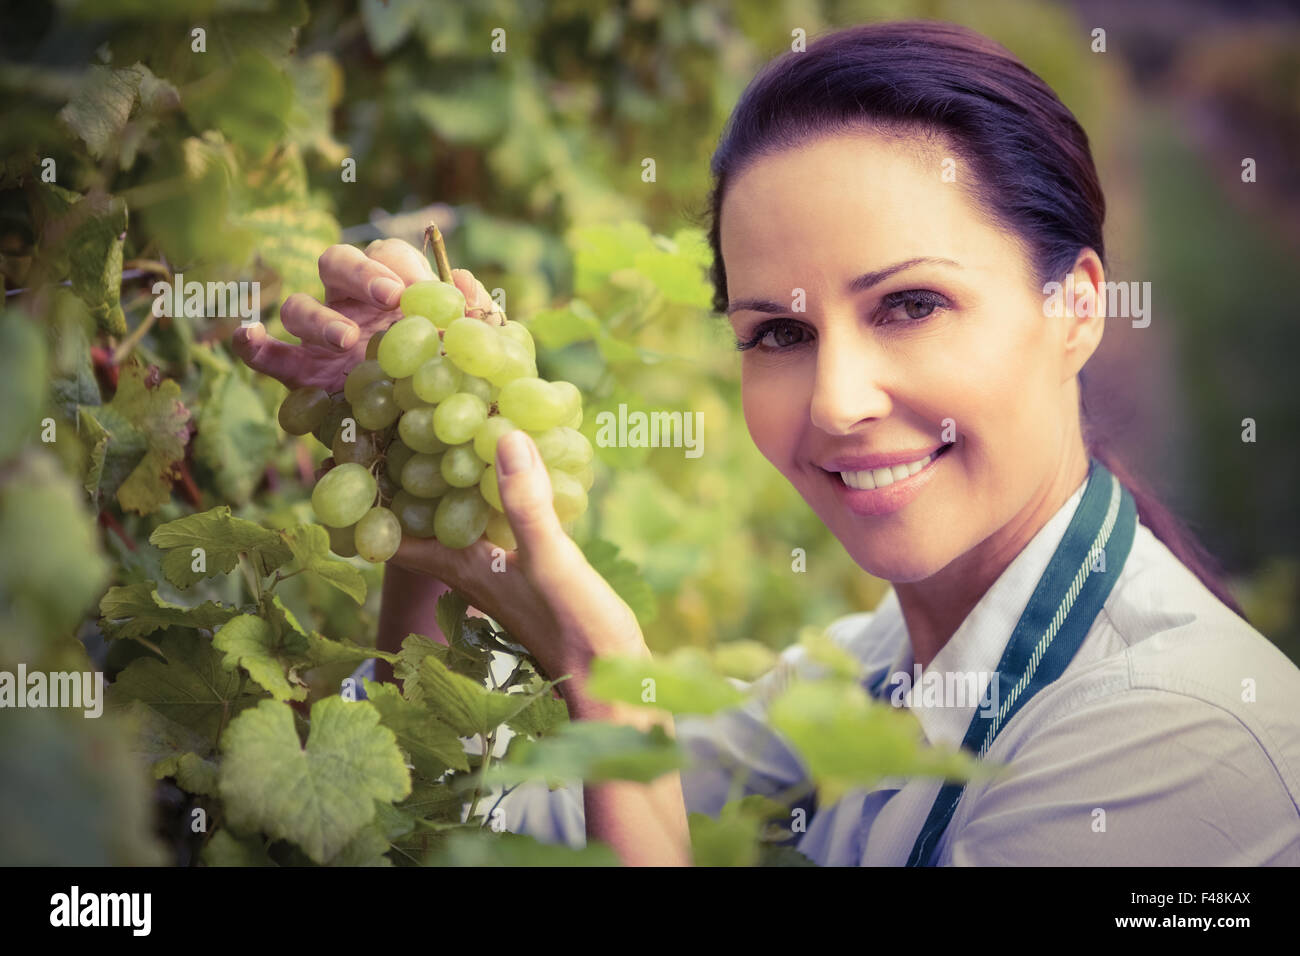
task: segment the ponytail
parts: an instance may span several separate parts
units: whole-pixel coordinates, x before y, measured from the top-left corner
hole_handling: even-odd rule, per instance
[[[1085,447],[1089,455],[1100,461],[1133,496],[1140,523],[1144,525],[1225,605],[1245,621],[1246,616],[1227,585],[1220,565],[1182,520],[1163,504],[1157,495],[1124,465],[1091,420],[1083,398],[1085,390],[1083,376],[1080,371],[1081,418],[1084,430]]]

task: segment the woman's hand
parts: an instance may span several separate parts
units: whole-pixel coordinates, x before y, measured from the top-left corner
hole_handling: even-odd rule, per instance
[[[331,393],[342,390],[348,371],[363,360],[367,342],[377,332],[387,328],[401,317],[397,310],[403,289],[414,282],[438,278],[423,254],[413,246],[399,239],[381,239],[371,243],[364,252],[350,245],[330,245],[318,260],[318,272],[326,290],[324,305],[302,292],[288,296],[279,312],[285,328],[302,340],[297,346],[272,338],[261,323],[237,329],[233,341],[234,352],[251,368],[275,378],[291,389],[316,385]],[[492,302],[483,286],[467,270],[453,270],[453,279],[471,308],[487,309]]]
[[[576,717],[597,717],[601,706],[585,698],[583,687],[592,656],[609,653],[649,656],[635,614],[588,562],[579,548],[563,529],[553,506],[551,482],[532,438],[521,429],[502,436],[497,447],[498,484],[504,509],[519,548],[504,555],[505,571],[493,571],[493,545],[483,539],[466,549],[450,549],[433,540],[405,536],[392,563],[433,575],[464,595],[473,605],[501,624],[517,642],[528,648],[551,679],[572,673],[573,679],[558,686]]]

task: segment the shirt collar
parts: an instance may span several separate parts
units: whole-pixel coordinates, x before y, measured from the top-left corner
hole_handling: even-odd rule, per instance
[[[991,705],[980,699],[1017,623],[1062,538],[1082,498],[1087,478],[1019,553],[977,603],[928,667],[920,670],[918,683],[911,644],[895,590],[891,587],[882,600],[870,628],[878,635],[887,630],[895,649],[882,697],[887,703],[897,698],[915,714],[930,745],[959,747],[978,707]],[[977,685],[973,694],[949,695],[947,690],[960,684],[967,688]],[[901,697],[893,692],[899,687],[907,689]],[[895,675],[906,675],[905,681]]]

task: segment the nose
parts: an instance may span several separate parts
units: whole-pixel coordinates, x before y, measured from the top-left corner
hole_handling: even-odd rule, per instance
[[[827,434],[850,434],[860,422],[885,418],[892,409],[892,399],[884,387],[887,361],[878,347],[861,336],[851,333],[833,339],[825,335],[819,340],[810,410],[811,422]]]

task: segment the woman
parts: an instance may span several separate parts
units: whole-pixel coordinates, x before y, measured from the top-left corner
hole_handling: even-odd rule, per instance
[[[1087,421],[1080,378],[1104,331],[1103,309],[1080,308],[1078,290],[1102,289],[1104,200],[1084,132],[1048,87],[1000,46],[966,29],[937,22],[902,22],[847,29],[770,63],[743,94],[713,159],[712,232],[716,308],[728,315],[742,353],[745,418],[757,447],[803,496],[864,571],[893,583],[878,609],[834,622],[831,635],[861,660],[868,690],[914,710],[931,744],[963,745],[1010,772],[963,787],[934,780],[887,780],[821,808],[806,800],[791,842],[819,864],[1300,864],[1300,672],[1245,620],[1193,541],[1106,453]],[[502,499],[520,546],[506,575],[491,574],[484,544],[456,553],[427,540],[405,540],[385,585],[385,632],[401,634],[429,608],[429,574],[458,588],[532,650],[548,673],[574,673],[564,692],[574,719],[652,720],[590,700],[583,681],[593,654],[648,653],[634,617],[560,529],[533,442],[516,432],[498,446]],[[802,781],[800,762],[762,723],[766,699],[803,660],[793,647],[744,707],[709,720],[679,720],[675,731],[703,763],[681,777],[586,788],[581,815],[565,790],[515,812],[515,826],[546,839],[577,839],[575,822],[630,863],[677,864],[689,859],[684,810],[718,811],[735,767],[744,767],[746,792],[776,794]],[[411,247],[384,241],[366,251],[334,246],[320,260],[329,307],[296,295],[284,304],[284,324],[305,342],[295,350],[251,328],[235,344],[248,363],[289,383],[338,384],[373,332],[391,322],[400,286],[431,274]],[[918,666],[925,673],[984,676],[985,698],[933,703],[908,685]],[[1048,282],[1073,280],[1076,301],[1052,310]],[[466,296],[486,295],[467,273],[457,274]]]

